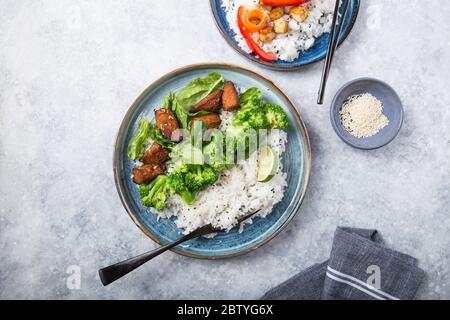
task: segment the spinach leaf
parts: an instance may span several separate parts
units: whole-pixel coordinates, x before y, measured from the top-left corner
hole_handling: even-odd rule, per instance
[[[218,72],[214,72],[209,74],[204,78],[198,78],[194,80],[181,90],[176,97],[178,102],[183,109],[188,112],[191,108],[193,106],[215,90],[223,88],[225,80]]]
[[[151,126],[148,120],[142,119],[140,121],[137,129],[129,143],[127,150],[127,154],[130,159],[136,160],[140,158],[148,144],[149,140],[151,136],[150,132],[151,130]]]
[[[204,111],[200,111],[193,113],[186,111],[180,104],[177,99],[176,95],[171,91],[168,95],[163,98],[163,102],[162,104],[164,108],[169,109],[174,113],[182,129],[188,129],[190,120],[194,117],[206,115],[211,114],[211,112]]]
[[[167,109],[170,109],[175,115],[182,129],[187,129],[189,121],[189,116],[190,118],[189,112],[187,111],[179,104],[175,94],[171,91],[168,95],[163,98],[163,107]]]
[[[176,96],[173,92],[169,92],[163,99],[163,100],[162,104],[163,108],[173,110],[173,106],[175,99],[176,101]]]

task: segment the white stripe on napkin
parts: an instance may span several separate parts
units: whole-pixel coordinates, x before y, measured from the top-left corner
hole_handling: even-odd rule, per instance
[[[366,283],[356,278],[338,271],[328,266],[328,271],[332,272],[335,276],[339,276],[339,277],[353,281],[365,287],[370,290],[375,291],[373,292],[388,299],[395,300],[401,300],[393,296]],[[359,286],[356,284],[355,284],[355,285]]]
[[[351,286],[373,297],[379,300],[386,300],[386,299],[371,292],[358,285],[340,278],[336,277],[330,273],[328,272],[325,274],[331,279]]]

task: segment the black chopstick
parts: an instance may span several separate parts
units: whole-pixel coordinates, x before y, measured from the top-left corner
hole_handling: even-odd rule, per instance
[[[327,53],[322,74],[322,77],[318,97],[318,103],[319,105],[323,104],[323,101],[327,82],[330,70],[333,60],[335,52],[339,42],[339,38],[345,19],[345,17],[348,11],[350,0],[342,0],[345,4],[343,13],[339,20],[339,9],[341,4],[341,0],[336,0],[335,10],[334,12],[331,31],[330,32],[330,39],[328,44]]]

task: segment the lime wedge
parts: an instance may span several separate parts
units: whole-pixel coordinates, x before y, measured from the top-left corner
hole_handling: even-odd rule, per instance
[[[262,182],[267,182],[271,180],[278,170],[278,157],[277,155],[270,146],[267,145],[260,148],[259,156],[258,161],[259,159],[257,177],[257,181]]]

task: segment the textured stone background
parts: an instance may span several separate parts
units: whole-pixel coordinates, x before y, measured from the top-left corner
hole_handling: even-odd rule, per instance
[[[336,225],[378,228],[390,246],[417,257],[429,278],[420,291],[419,298],[450,298],[450,110],[449,106],[450,34],[450,3],[446,1],[363,0],[359,19],[351,36],[338,52],[329,83],[326,101],[330,102],[334,93],[344,82],[363,76],[379,77],[396,88],[404,103],[406,115],[405,124],[399,138],[386,148],[371,152],[356,151],[340,141],[330,126],[328,106],[315,105],[322,65],[318,64],[290,74],[264,70],[242,58],[222,39],[213,22],[207,1],[31,0],[1,0],[0,8],[0,298],[108,298],[257,298],[268,289],[314,263],[326,260]],[[268,245],[248,255],[224,261],[200,261],[168,253],[106,289],[97,278],[97,268],[155,247],[135,226],[122,208],[114,186],[111,161],[115,134],[130,103],[148,84],[170,70],[188,64],[207,61],[232,62],[260,72],[273,79],[299,107],[311,134],[314,161],[311,185],[303,206],[287,230]],[[65,283],[72,265],[81,269],[81,289],[72,291]]]

